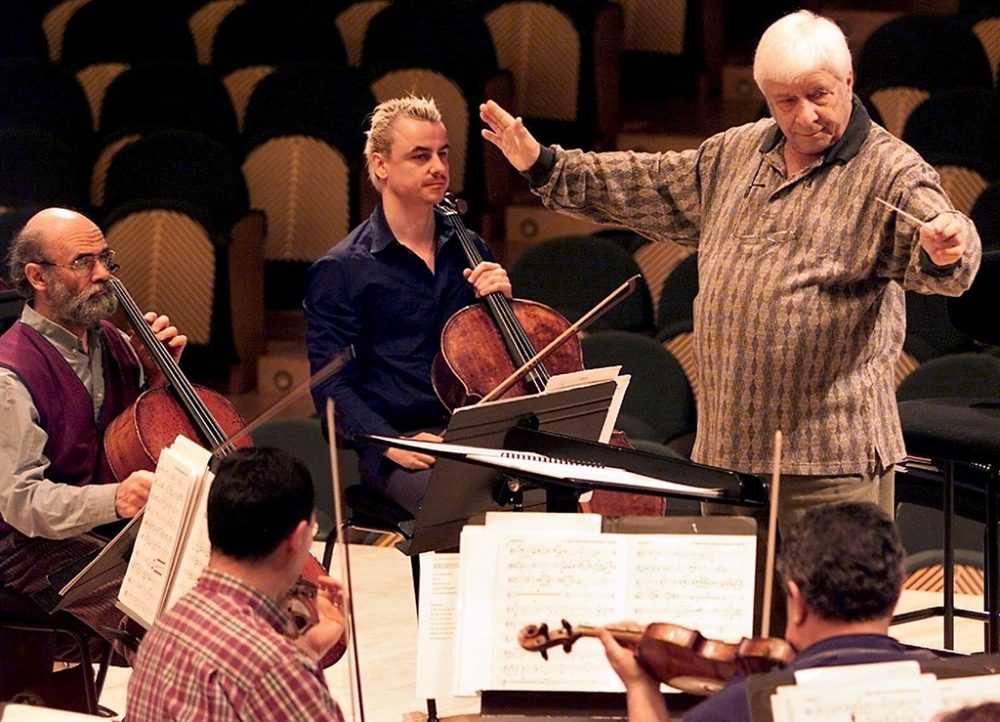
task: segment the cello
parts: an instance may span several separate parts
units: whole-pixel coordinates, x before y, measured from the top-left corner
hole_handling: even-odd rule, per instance
[[[489,400],[541,393],[551,375],[584,370],[584,361],[579,336],[573,330],[580,328],[579,323],[573,325],[557,311],[541,303],[524,299],[509,300],[500,291],[483,296],[483,303],[467,306],[451,316],[442,328],[440,348],[432,363],[432,385],[439,399],[448,410]],[[633,515],[662,516],[667,508],[665,499],[646,495],[609,491],[595,491],[588,502],[581,503],[582,510],[613,516]],[[434,210],[447,219],[456,231],[469,267],[474,268],[484,260],[475,242],[461,219],[466,203],[449,192]],[[622,431],[614,431],[610,444],[633,449]],[[544,360],[535,362],[539,355],[538,348],[545,350]],[[599,316],[592,312],[586,315],[593,321]],[[627,296],[619,296],[615,303]],[[503,393],[495,393],[502,386]]]
[[[432,384],[438,397],[448,410],[476,403],[535,355],[536,348],[548,344],[570,325],[565,317],[544,304],[527,300],[509,300],[499,291],[483,296],[482,303],[468,306],[452,315],[442,328],[440,350],[432,363]],[[511,397],[542,392],[551,374],[583,370],[582,344],[574,334],[550,354],[548,364],[537,364],[516,384],[502,396]],[[434,210],[450,221],[458,236],[469,267],[474,268],[484,260],[476,244],[460,217],[465,202],[448,193]]]
[[[172,443],[178,434],[203,443],[218,458],[236,449],[253,446],[246,423],[228,400],[213,390],[193,385],[181,370],[164,344],[160,343],[122,282],[112,275],[108,283],[119,302],[127,319],[162,374],[162,379],[141,393],[136,400],[108,425],[104,438],[105,455],[116,479],[122,480],[135,470],[154,471],[161,451]],[[327,572],[311,553],[307,558],[299,580],[285,601],[296,631],[301,633],[313,617],[309,596],[315,596],[315,578]],[[347,643],[342,639],[322,660],[324,668],[333,665],[344,653]]]

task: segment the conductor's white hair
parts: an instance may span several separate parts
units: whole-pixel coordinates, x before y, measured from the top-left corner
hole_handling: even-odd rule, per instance
[[[811,72],[822,70],[829,71],[842,81],[846,81],[851,72],[852,62],[847,40],[839,26],[831,20],[806,10],[801,10],[782,17],[767,28],[761,38],[756,49],[753,68],[754,80],[762,91],[764,82],[795,83]]]

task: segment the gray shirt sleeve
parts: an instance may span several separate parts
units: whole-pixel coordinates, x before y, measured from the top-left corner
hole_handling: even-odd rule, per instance
[[[45,430],[40,427],[38,413],[28,390],[12,371],[0,367],[0,405],[5,430],[0,436],[0,514],[6,522],[25,535],[57,539],[71,537],[116,519],[114,504],[116,484],[104,484],[79,487],[51,481],[45,477],[50,462],[43,453],[48,437]]]

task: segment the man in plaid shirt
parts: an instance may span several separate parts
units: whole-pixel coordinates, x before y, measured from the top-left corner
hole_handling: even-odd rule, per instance
[[[212,549],[210,562],[194,589],[163,614],[144,637],[128,685],[126,717],[132,722],[150,722],[156,720],[331,720],[342,722],[342,713],[328,690],[320,659],[344,634],[343,593],[332,579],[321,575],[315,600],[316,622],[299,633],[285,601],[305,564],[316,529],[313,486],[309,472],[297,459],[278,449],[258,448],[235,451],[221,461],[208,497],[208,527]]]

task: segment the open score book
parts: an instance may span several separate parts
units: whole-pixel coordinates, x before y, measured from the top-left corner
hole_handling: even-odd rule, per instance
[[[184,436],[178,435],[172,444],[161,452],[155,472],[155,476],[128,566],[118,595],[117,606],[130,617],[148,629],[160,614],[167,609],[181,596],[193,587],[209,559],[210,549],[207,526],[207,498],[213,475],[209,468],[211,452]]]

